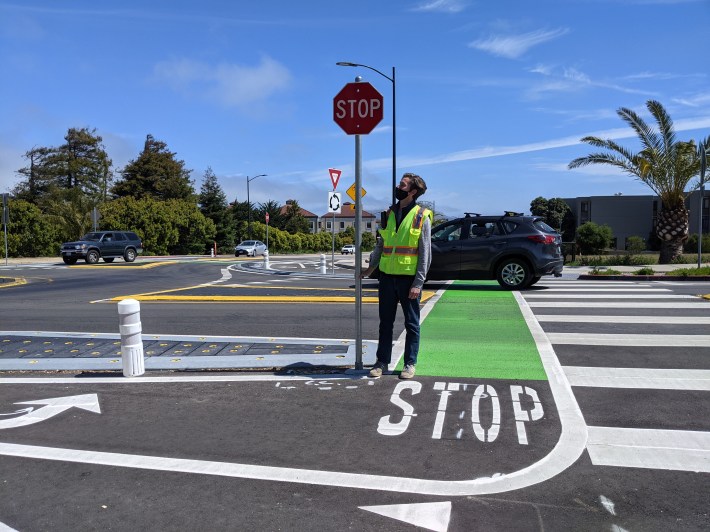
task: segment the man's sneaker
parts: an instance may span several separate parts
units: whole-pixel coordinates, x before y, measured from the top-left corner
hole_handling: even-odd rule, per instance
[[[381,377],[383,373],[383,371],[387,369],[387,364],[385,364],[379,361],[377,361],[370,371],[369,374],[370,377]]]
[[[400,379],[410,379],[414,377],[415,373],[415,366],[410,364],[409,365],[405,365],[399,376]]]

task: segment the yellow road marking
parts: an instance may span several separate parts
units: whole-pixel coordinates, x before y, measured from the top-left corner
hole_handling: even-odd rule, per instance
[[[6,282],[0,283],[0,288],[5,288],[22,285],[27,284],[27,282],[25,278],[9,278],[3,277],[3,279],[12,279],[12,281],[10,282]]]
[[[114,265],[110,263],[104,263],[100,264],[78,264],[67,266],[73,268],[81,268],[85,269],[90,268],[115,269],[120,268],[125,268],[128,266],[122,265]],[[140,265],[133,264],[129,267],[136,269],[147,269],[165,265],[174,264],[178,261],[168,260],[170,261],[152,262],[145,264],[138,264]]]

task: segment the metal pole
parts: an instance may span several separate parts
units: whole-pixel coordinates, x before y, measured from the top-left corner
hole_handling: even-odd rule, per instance
[[[335,218],[335,212],[331,213],[332,217],[331,225],[332,233],[332,273],[334,276],[334,263],[335,241],[335,228],[334,224]]]
[[[250,241],[252,237],[251,228],[251,208],[250,199],[249,188],[250,180],[248,176],[247,177],[247,200],[248,206],[247,204],[248,212],[248,237]]]
[[[8,234],[9,212],[9,195],[6,193],[2,195],[2,203],[3,207],[2,214],[2,220],[4,228],[4,236],[5,258],[5,265],[8,266]]]
[[[396,151],[396,79],[395,68],[393,65],[392,70],[392,120],[393,122],[392,129],[393,127],[392,136],[392,205],[395,205],[396,200],[395,195],[395,189],[397,185]]]
[[[355,205],[356,209],[355,226],[355,281],[356,303],[356,360],[355,369],[359,370],[363,370],[362,349],[362,283],[361,274],[362,266],[361,233],[362,203],[361,198],[361,168],[362,164],[361,141],[361,135],[355,135],[355,194],[356,198]]]
[[[703,228],[702,226],[703,216],[704,194],[704,182],[706,167],[706,153],[704,144],[700,141],[700,161],[701,165],[700,170],[700,199],[699,203],[698,228],[698,260],[697,267],[701,269],[702,257],[702,232]]]

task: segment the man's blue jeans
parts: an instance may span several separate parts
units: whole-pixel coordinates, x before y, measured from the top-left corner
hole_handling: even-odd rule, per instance
[[[402,307],[405,322],[406,336],[404,352],[403,356],[405,365],[416,365],[419,348],[420,336],[420,298],[414,299],[409,299],[409,293],[413,280],[413,276],[393,276],[381,272],[379,279],[379,340],[377,352],[377,360],[388,365],[391,361],[392,350],[393,328],[398,304]]]

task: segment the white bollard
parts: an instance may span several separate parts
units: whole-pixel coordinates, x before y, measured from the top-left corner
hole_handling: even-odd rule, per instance
[[[214,258],[215,254],[214,253],[214,249],[211,248],[210,253],[210,257],[213,258]]]
[[[138,301],[133,299],[128,299],[118,302],[119,324],[119,329],[121,336],[121,348],[123,375],[127,377],[139,376],[145,373],[144,352],[142,340],[142,327],[140,319],[140,305]]]
[[[265,250],[263,256],[263,265],[264,269],[268,269],[269,267],[269,254],[268,250]]]
[[[320,257],[320,273],[322,274],[326,274],[326,258],[325,254],[321,254]]]

